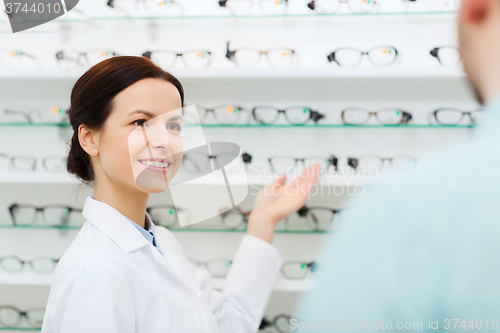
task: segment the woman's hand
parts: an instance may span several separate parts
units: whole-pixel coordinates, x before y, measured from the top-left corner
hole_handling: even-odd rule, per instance
[[[317,163],[304,170],[300,176],[285,186],[286,175],[283,175],[274,180],[271,184],[265,186],[255,200],[249,219],[246,233],[255,236],[271,243],[275,230],[275,226],[279,221],[297,211],[303,206],[316,182],[321,164]]]

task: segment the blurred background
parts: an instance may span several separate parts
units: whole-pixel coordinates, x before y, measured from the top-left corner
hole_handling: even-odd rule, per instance
[[[263,332],[290,332],[286,324],[303,292],[314,288],[314,276],[322,267],[316,260],[323,241],[335,241],[335,229],[344,209],[349,209],[349,199],[396,173],[403,172],[450,147],[464,142],[483,114],[469,90],[458,52],[455,26],[458,2],[454,0],[221,0],[181,0],[157,2],[150,0],[81,0],[75,8],[56,20],[13,35],[8,22],[17,18],[0,10],[0,230],[0,331],[39,330],[57,261],[77,234],[82,223],[81,209],[92,188],[81,185],[65,171],[65,156],[72,133],[67,114],[72,86],[90,66],[115,55],[145,56],[180,79],[185,89],[185,105],[195,104],[207,141],[231,141],[241,146],[241,153],[228,170],[228,174],[245,169],[247,179],[233,178],[234,185],[249,183],[249,196],[237,207],[209,220],[181,228],[178,222],[179,215],[192,216],[197,209],[208,207],[215,211],[225,210],[215,200],[225,192],[225,185],[206,179],[191,182],[175,195],[185,198],[184,204],[175,206],[169,191],[151,196],[148,211],[154,222],[172,230],[193,262],[210,270],[215,288],[221,288],[232,258],[244,234],[249,211],[260,188],[283,171],[293,178],[302,167],[319,161],[324,167],[319,186],[300,211],[278,224],[273,243],[278,249],[284,262],[261,326]],[[194,190],[214,199],[194,202],[188,198]],[[194,169],[203,167],[208,157],[191,158]]]

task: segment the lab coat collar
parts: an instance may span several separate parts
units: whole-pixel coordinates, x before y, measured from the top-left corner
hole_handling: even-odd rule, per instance
[[[127,219],[124,215],[108,204],[95,200],[91,194],[86,199],[82,214],[89,222],[102,232],[127,253],[132,253],[149,244],[150,244],[132,224]],[[152,227],[154,226],[148,214],[146,212],[146,218]]]

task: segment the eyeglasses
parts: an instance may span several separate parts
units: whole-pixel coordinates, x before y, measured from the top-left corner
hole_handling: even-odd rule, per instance
[[[398,52],[396,48],[392,46],[377,46],[365,52],[359,50],[355,48],[347,47],[340,48],[331,53],[327,56],[328,62],[334,62],[343,67],[354,67],[360,64],[365,54],[373,65],[384,67],[389,66],[394,64],[398,56]]]
[[[167,69],[173,68],[176,63],[177,58],[181,57],[184,65],[188,68],[205,68],[210,66],[211,60],[211,52],[206,50],[194,50],[186,51],[182,53],[178,53],[174,51],[168,50],[156,50],[152,51],[146,51],[141,55],[151,60],[157,64],[161,67]]]
[[[294,106],[281,109],[271,106],[257,106],[252,109],[252,116],[258,123],[266,125],[275,123],[281,113],[283,113],[287,122],[293,125],[302,125],[306,124],[309,120],[313,120],[315,124],[326,116],[308,107],[298,106]]]
[[[213,114],[214,119],[215,119],[217,124],[226,125],[235,124],[239,119],[241,112],[248,112],[247,109],[240,106],[234,105],[219,105],[212,108],[208,108],[197,104],[196,106],[198,110],[204,110],[204,115],[201,121],[204,124],[209,114]]]
[[[252,48],[241,48],[234,50],[229,50],[229,43],[228,41],[227,46],[226,58],[234,62],[237,67],[255,67],[259,62],[264,54],[269,64],[273,67],[290,67],[293,63],[295,58],[295,51],[287,48],[275,48],[264,51]]]
[[[9,107],[5,108],[3,113],[4,117],[3,122],[14,123],[38,123],[42,122],[53,123],[58,123],[69,122],[68,117],[68,109],[59,106],[51,105],[43,105],[45,106],[33,107],[29,107],[17,106]]]
[[[282,314],[277,316],[271,321],[270,321],[265,318],[262,319],[259,327],[259,331],[265,329],[269,327],[274,327],[275,330],[280,333],[290,333],[295,331],[297,329],[292,329],[291,326],[291,321],[294,317],[284,314]]]
[[[286,14],[288,7],[288,0],[219,0],[219,5],[220,7],[229,9],[230,13],[235,16],[248,15],[252,12],[252,9],[257,8],[264,14],[271,15]]]
[[[245,226],[248,222],[249,214],[250,216],[251,211],[245,211],[239,207],[235,207],[228,210],[222,207],[220,215],[223,226],[227,229],[234,230],[240,229]]]
[[[374,116],[378,123],[384,125],[399,125],[408,124],[412,118],[411,114],[401,109],[393,108],[386,108],[373,111],[367,109],[361,108],[356,108],[347,108],[342,111],[341,116],[342,122],[347,125],[354,125],[358,126],[367,124],[370,118]]]
[[[23,317],[24,317],[29,326],[33,328],[41,328],[44,315],[45,315],[45,308],[41,307],[31,309],[26,311],[22,311],[17,308],[13,306],[8,305],[0,306],[0,327],[17,328]]]
[[[64,108],[59,106],[53,105],[44,105],[37,107],[30,107],[18,106],[8,107],[3,110],[4,118],[2,121],[10,123],[38,123],[42,122],[53,123],[58,123],[69,122],[68,115],[69,111],[68,108]]]
[[[20,156],[22,155],[9,156],[5,154],[0,153],[0,162],[2,157],[10,160],[10,167],[16,171],[31,172],[35,171],[37,166],[37,158],[30,156]],[[44,157],[42,160],[42,164],[44,169],[49,172],[61,172],[66,170],[67,157],[51,156],[49,157]]]
[[[31,68],[40,66],[40,61],[34,56],[28,53],[18,50],[0,50],[0,68]]]
[[[281,271],[282,275],[287,279],[292,279],[294,280],[303,279],[307,276],[309,272],[314,272],[318,269],[318,264],[313,261],[309,262],[299,261],[287,261],[282,264]]]
[[[87,66],[89,67],[94,65],[106,59],[111,58],[115,56],[120,56],[115,52],[110,50],[100,49],[94,49],[82,52],[72,49],[56,52],[56,57],[58,66],[65,68],[69,68],[77,66],[83,67]]]
[[[451,108],[442,108],[436,110],[429,115],[429,123],[433,123],[432,122],[431,118],[434,118],[437,123],[442,126],[456,126],[460,124],[463,120],[465,116],[468,116],[470,120],[470,124],[474,125],[482,121],[486,114],[486,111],[483,109],[479,109],[468,111],[464,111],[459,109]]]
[[[182,161],[181,168],[189,173],[195,173],[200,174],[210,170],[211,165],[210,161],[214,159],[215,166],[217,169],[224,167],[225,171],[229,173],[234,173],[240,171],[244,164],[250,162],[244,157],[235,159],[235,155],[233,152],[221,153],[213,154],[213,155],[200,152],[192,152],[184,154]]]
[[[34,258],[30,260],[23,260],[13,254],[12,256],[0,257],[0,265],[5,272],[13,273],[17,273],[22,271],[25,265],[29,265],[34,272],[39,273],[49,273],[53,271],[59,261],[59,259],[47,257],[40,257]]]
[[[212,277],[219,278],[224,278],[227,274],[232,263],[232,260],[224,259],[214,259],[206,261],[199,261],[192,259],[188,259],[197,267],[201,267],[207,269]]]
[[[278,156],[267,158],[273,172],[283,174],[283,173],[288,174],[299,172],[298,165],[301,164],[303,168],[306,168],[317,163],[321,163],[320,174],[322,175],[326,174],[332,167],[334,171],[338,171],[338,158],[333,155],[328,156],[330,157],[312,156],[300,158],[285,156]]]
[[[374,0],[314,0],[307,4],[308,8],[317,12],[321,14],[330,14],[337,13],[342,6],[340,5],[345,4],[347,8],[351,13],[355,13],[359,14],[372,12],[376,6],[377,2]]]
[[[188,214],[190,213],[188,209],[178,207],[171,205],[156,205],[152,206],[147,206],[146,211],[155,225],[160,225],[166,227],[173,227],[178,221],[178,214]]]
[[[325,231],[329,230],[336,216],[340,216],[341,210],[336,209],[332,209],[328,207],[317,206],[311,207],[305,205],[297,211],[297,215],[303,219],[306,219],[306,225],[311,229],[315,231]],[[285,218],[286,230],[288,230],[289,219],[290,217]]]
[[[403,0],[404,3],[407,11],[409,10],[408,4],[414,2],[412,3],[421,2],[428,10],[433,11],[444,11],[448,9],[453,10],[457,10],[460,6],[460,0]]]
[[[440,46],[442,47],[437,47],[430,51],[430,54],[437,59],[442,66],[457,66],[461,61],[461,56],[459,51],[457,47],[453,46]]]
[[[156,5],[154,9],[155,14],[161,11],[161,15],[176,16],[184,16],[184,8],[181,4],[176,1],[170,0],[157,0],[153,1],[149,0],[134,0],[134,9],[127,5],[126,8],[122,6],[116,6],[115,0],[107,0],[107,6],[122,12],[128,17],[130,17],[130,11],[138,11],[138,4],[141,3],[143,4],[143,8],[149,10],[148,3],[154,2]],[[124,3],[124,1],[120,0],[119,3]]]
[[[84,224],[85,220],[81,214],[82,210],[63,205],[55,204],[39,207],[28,204],[20,204],[14,203],[8,207],[12,221],[14,225],[25,226],[36,224],[37,218],[37,214],[40,213],[46,225],[53,227],[80,226]],[[78,213],[80,214],[73,214]]]
[[[376,173],[382,170],[385,160],[389,163],[393,171],[399,172],[409,170],[415,166],[417,159],[411,156],[401,155],[402,156],[389,157],[385,158],[377,156],[365,156],[357,158],[348,158],[348,165],[352,168],[357,172],[359,171],[367,174],[371,174]]]

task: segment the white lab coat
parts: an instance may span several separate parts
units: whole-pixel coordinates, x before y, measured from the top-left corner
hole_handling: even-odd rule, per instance
[[[212,289],[209,273],[206,269],[195,267],[186,257],[180,245],[172,233],[166,228],[152,225],[159,251],[127,220],[125,216],[112,207],[88,196],[82,214],[87,220],[75,239],[62,257],[56,269],[43,322],[42,333],[186,333],[197,332],[244,333],[257,331],[281,264],[281,257],[274,246],[254,236],[245,235],[234,257],[222,292]],[[152,223],[147,213],[146,218]]]

